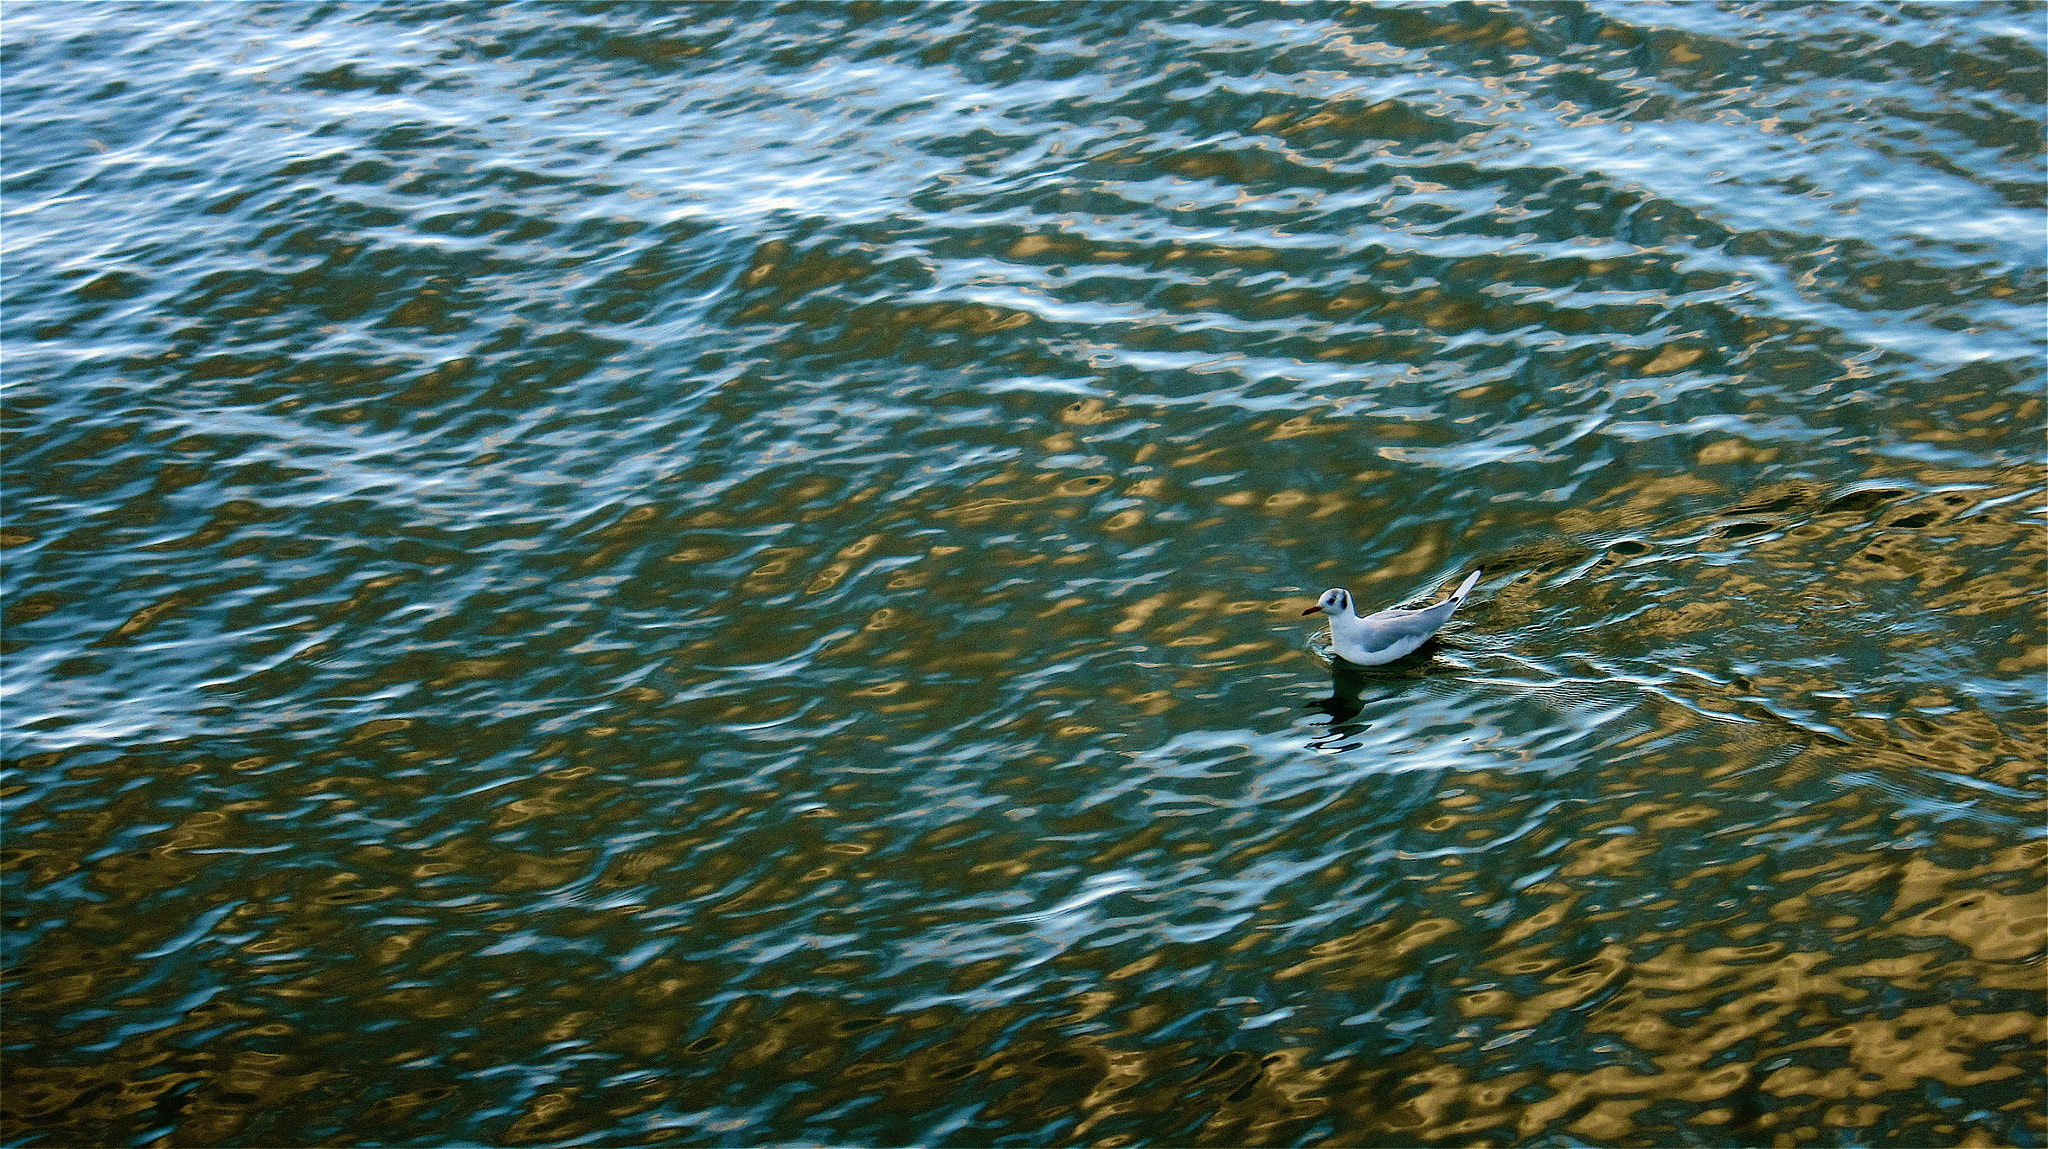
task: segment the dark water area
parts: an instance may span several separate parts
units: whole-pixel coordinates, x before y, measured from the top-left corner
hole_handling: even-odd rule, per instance
[[[2047,1141],[2044,842],[2043,105],[2048,9],[2039,4],[9,4],[4,38],[4,1138],[10,1146],[641,1145],[2044,1145]],[[1333,586],[1374,607],[1423,601],[1478,568],[1485,579],[1435,644],[1389,667],[1334,673],[1305,606]]]

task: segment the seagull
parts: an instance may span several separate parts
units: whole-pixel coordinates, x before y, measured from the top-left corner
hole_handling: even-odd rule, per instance
[[[1333,648],[1343,661],[1364,667],[1390,663],[1415,651],[1450,619],[1483,574],[1475,569],[1448,599],[1435,605],[1418,609],[1393,608],[1362,617],[1356,613],[1350,592],[1339,588],[1328,589],[1302,614],[1329,613]]]

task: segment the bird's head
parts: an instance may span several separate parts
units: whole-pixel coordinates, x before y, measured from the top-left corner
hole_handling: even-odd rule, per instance
[[[1348,592],[1342,589],[1334,588],[1324,591],[1316,604],[1306,609],[1304,615],[1322,613],[1338,614],[1350,610],[1351,600]]]

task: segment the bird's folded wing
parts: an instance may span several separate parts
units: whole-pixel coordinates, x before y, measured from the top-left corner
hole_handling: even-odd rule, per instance
[[[1359,635],[1360,645],[1367,650],[1384,650],[1403,640],[1425,637],[1440,628],[1450,612],[1433,607],[1422,611],[1383,611],[1364,619]]]

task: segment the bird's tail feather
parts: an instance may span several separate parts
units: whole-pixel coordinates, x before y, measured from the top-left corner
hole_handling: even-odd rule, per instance
[[[1451,601],[1455,604],[1453,610],[1462,605],[1471,591],[1482,576],[1483,571],[1475,570],[1466,577],[1451,597]]]

